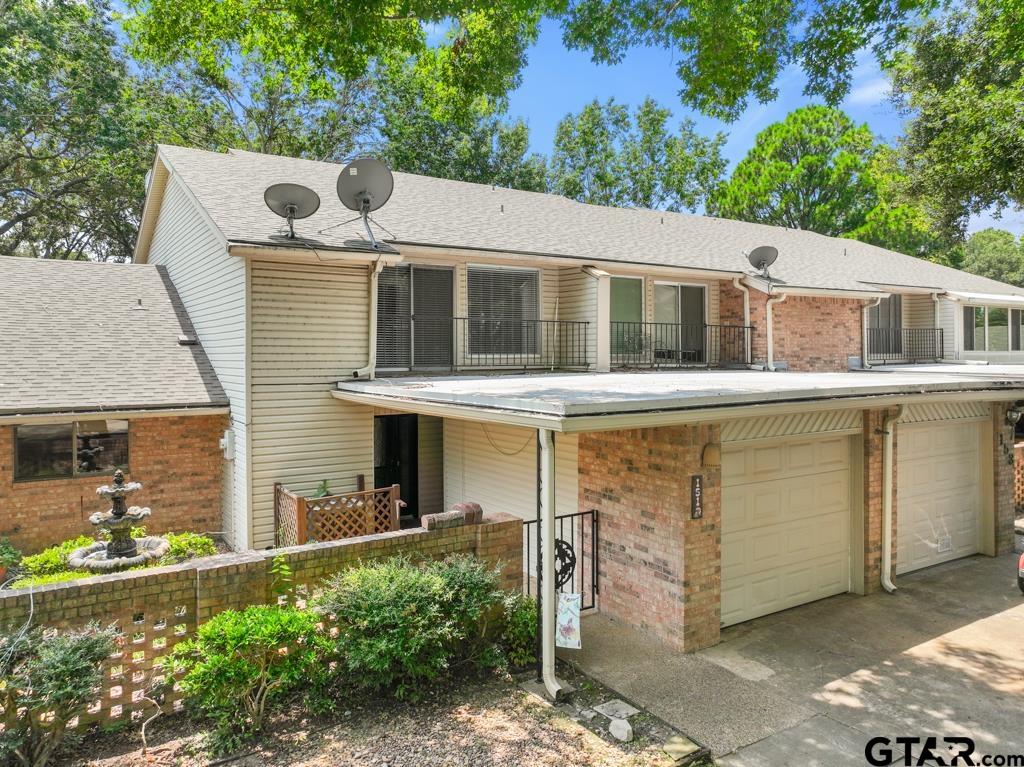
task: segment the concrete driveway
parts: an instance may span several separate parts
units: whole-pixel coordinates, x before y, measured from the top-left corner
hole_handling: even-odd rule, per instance
[[[1015,583],[1016,554],[995,558],[973,557],[898,578],[898,593],[867,596],[841,595],[726,629],[720,645],[689,656],[673,652],[646,636],[597,614],[583,622],[583,650],[564,655],[590,674],[710,748],[722,766],[739,767],[790,765],[833,767],[865,764],[866,741],[875,736],[971,736],[982,754],[1024,754],[1024,599]]]

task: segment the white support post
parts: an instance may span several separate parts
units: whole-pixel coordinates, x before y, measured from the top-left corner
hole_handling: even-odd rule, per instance
[[[610,310],[611,306],[610,283],[610,274],[600,269],[587,266],[582,270],[597,281],[596,332],[596,359],[595,371],[600,372],[610,372],[611,344]]]
[[[539,472],[542,540],[542,581],[541,585],[542,617],[541,648],[542,678],[546,691],[552,700],[557,700],[561,686],[555,676],[556,627],[555,548],[555,454],[553,432],[548,429],[538,429],[538,440],[540,448]]]

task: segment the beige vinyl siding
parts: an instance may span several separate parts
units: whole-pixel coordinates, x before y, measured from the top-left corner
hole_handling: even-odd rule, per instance
[[[536,518],[536,431],[527,428],[444,419],[444,487],[445,507],[463,501],[479,503],[485,512],[505,512],[527,520]],[[556,514],[575,513],[578,509],[578,435],[557,434],[555,438],[556,450]]]
[[[917,329],[935,327],[935,304],[930,295],[907,294],[902,296],[902,327],[907,328]]]
[[[598,280],[579,268],[562,268],[559,274],[559,304],[558,319],[568,321],[587,322],[587,358],[592,365],[596,360],[597,342]]]
[[[230,401],[231,425],[234,437],[234,454],[229,481],[225,479],[222,501],[223,526],[229,541],[235,548],[246,548],[251,544],[248,521],[247,439],[246,332],[246,264],[244,260],[229,256],[219,233],[214,229],[179,179],[173,176],[167,185],[149,251],[148,262],[165,267],[180,297],[206,353]]]
[[[312,491],[326,479],[332,492],[356,490],[358,474],[364,475],[368,487],[373,485],[373,409],[336,401],[329,394],[339,380],[366,363],[368,326],[368,272],[366,266],[302,265],[255,261],[251,266],[252,496],[253,544],[257,549],[274,544],[273,485],[277,481],[302,494]]]
[[[418,506],[420,515],[443,512],[445,509],[443,473],[444,456],[443,449],[443,418],[420,415],[417,419],[418,445]]]
[[[939,299],[939,327],[943,329],[945,359],[960,359],[962,350],[962,339],[958,331],[961,320],[959,314],[962,310],[961,305],[946,299]]]

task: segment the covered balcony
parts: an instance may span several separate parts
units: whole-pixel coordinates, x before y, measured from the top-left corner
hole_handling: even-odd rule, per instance
[[[685,324],[654,322],[619,322],[611,322],[611,365],[617,368],[743,367],[751,364],[751,327],[740,325]]]

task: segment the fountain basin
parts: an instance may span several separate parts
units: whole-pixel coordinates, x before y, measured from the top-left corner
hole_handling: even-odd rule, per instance
[[[129,557],[118,556],[108,557],[108,544],[102,541],[74,550],[69,557],[68,564],[71,569],[82,569],[100,573],[111,572],[130,568],[160,559],[169,551],[170,543],[164,538],[156,536],[134,539],[137,553]]]

